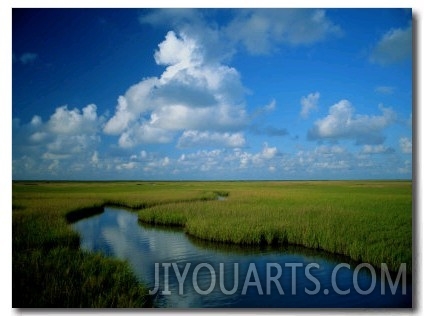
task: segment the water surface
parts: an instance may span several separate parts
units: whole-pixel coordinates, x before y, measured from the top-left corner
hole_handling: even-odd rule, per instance
[[[253,308],[287,307],[294,308],[323,308],[412,307],[412,289],[411,278],[407,275],[405,287],[400,279],[393,295],[388,281],[381,278],[379,269],[371,270],[365,267],[355,270],[359,263],[355,263],[344,257],[333,256],[323,252],[296,247],[244,247],[207,242],[185,235],[182,229],[161,228],[140,224],[137,219],[137,214],[129,211],[106,207],[104,213],[78,221],[72,225],[81,234],[81,247],[86,250],[98,252],[128,261],[138,278],[150,289],[159,288],[156,295],[156,305],[161,307],[178,308],[202,307]],[[182,289],[178,279],[185,275]],[[391,275],[392,281],[396,284],[396,275]],[[348,266],[337,266],[344,262]],[[335,276],[333,283],[331,276],[333,272]],[[222,263],[223,273],[219,270]],[[177,269],[178,277],[176,275],[174,265]],[[186,274],[185,267],[189,267]]]

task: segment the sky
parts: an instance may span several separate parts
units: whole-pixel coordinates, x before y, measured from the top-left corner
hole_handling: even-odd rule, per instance
[[[225,180],[360,179],[412,179],[412,80],[412,13],[409,9],[12,9],[12,179],[79,180]]]

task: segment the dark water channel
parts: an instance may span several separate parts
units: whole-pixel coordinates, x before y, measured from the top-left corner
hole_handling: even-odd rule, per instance
[[[382,270],[352,262],[344,257],[332,256],[324,252],[289,246],[276,248],[272,247],[244,247],[206,242],[188,236],[180,229],[172,229],[143,225],[138,222],[136,213],[124,210],[106,207],[102,214],[83,219],[73,224],[74,229],[81,234],[81,247],[86,250],[98,252],[128,261],[138,278],[152,290],[156,288],[156,303],[158,307],[181,308],[253,308],[257,307],[262,308],[381,308],[412,307],[412,284],[411,277],[405,273],[393,274],[381,277]]]

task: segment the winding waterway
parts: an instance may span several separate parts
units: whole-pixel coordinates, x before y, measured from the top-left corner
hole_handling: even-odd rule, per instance
[[[333,256],[321,251],[314,251],[296,247],[244,247],[205,242],[186,235],[183,230],[143,225],[138,222],[136,213],[125,210],[107,207],[102,214],[83,219],[73,224],[73,228],[81,235],[81,249],[98,252],[127,261],[137,276],[148,288],[156,293],[156,305],[160,307],[179,308],[268,308],[272,307],[283,308],[379,308],[412,307],[412,284],[411,277],[401,272],[398,279],[396,274],[382,275],[382,271],[365,264],[351,262],[344,257]]]

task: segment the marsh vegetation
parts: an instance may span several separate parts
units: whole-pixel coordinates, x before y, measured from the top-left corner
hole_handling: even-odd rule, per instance
[[[141,307],[151,305],[151,299],[143,285],[139,283],[126,262],[82,251],[79,247],[80,237],[71,227],[70,223],[92,213],[102,212],[104,205],[115,205],[137,210],[139,220],[150,224],[181,226],[186,233],[201,239],[224,243],[259,245],[295,244],[348,256],[354,260],[366,262],[378,266],[384,261],[390,269],[397,270],[401,263],[406,263],[408,272],[412,272],[412,182],[408,181],[289,181],[285,182],[36,182],[14,182],[12,202],[13,230],[13,307]]]

